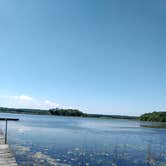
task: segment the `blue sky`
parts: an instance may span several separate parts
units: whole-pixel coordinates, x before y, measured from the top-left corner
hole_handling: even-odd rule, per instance
[[[94,113],[112,114],[139,115],[145,112],[158,111],[162,111],[166,110],[166,27],[166,0],[73,0],[17,0],[0,0],[0,106],[37,108],[66,107],[78,108],[85,112]]]

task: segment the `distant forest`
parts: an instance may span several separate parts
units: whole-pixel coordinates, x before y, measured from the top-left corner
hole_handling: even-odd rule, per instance
[[[80,111],[76,109],[66,109],[57,108],[53,109],[50,109],[49,112],[51,115],[64,116],[74,116],[83,117],[87,117],[87,114]]]
[[[146,121],[159,122],[166,122],[166,112],[154,112],[150,113],[146,113],[142,115],[141,115],[139,119],[142,121]]]
[[[14,108],[10,108],[0,107],[0,113],[9,113],[22,114],[26,114],[43,115],[47,115],[64,116],[74,116],[81,117],[98,118],[106,118],[123,119],[138,119],[138,117],[134,116],[128,116],[114,115],[110,115],[96,114],[92,114],[84,113],[77,109],[68,109],[58,108],[46,110],[36,109],[30,109]]]
[[[85,113],[77,109],[68,109],[58,108],[46,110],[36,109],[32,109],[14,108],[10,108],[0,107],[0,113],[9,113],[22,114],[26,114],[43,115],[61,116],[68,116],[81,117],[98,118],[105,118],[112,119],[110,118],[119,119],[137,119],[143,121],[147,121],[162,122],[166,122],[166,112],[158,112],[146,113],[140,116],[141,117],[133,116],[129,116],[117,115],[113,115],[95,114],[91,114]]]
[[[17,108],[12,108],[0,107],[0,113],[9,113],[24,114],[28,114],[43,115],[49,115],[50,114],[48,110],[35,109],[31,109]]]

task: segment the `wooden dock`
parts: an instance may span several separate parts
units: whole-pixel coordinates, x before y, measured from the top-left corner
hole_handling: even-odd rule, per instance
[[[7,141],[5,141],[5,137],[1,129],[0,130],[0,166],[2,165],[3,166],[18,166],[18,165],[14,156],[10,149],[9,145],[4,143]]]
[[[3,166],[18,166],[17,162],[16,162],[15,158],[10,149],[8,144],[5,144],[5,139],[3,134],[1,130],[0,131],[0,166],[2,165]]]

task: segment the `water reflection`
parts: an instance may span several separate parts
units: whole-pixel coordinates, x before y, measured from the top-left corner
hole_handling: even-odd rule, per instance
[[[140,122],[140,126],[142,127],[153,128],[166,128],[166,123],[164,122]]]
[[[21,120],[19,123],[9,123],[9,142],[19,164],[22,165],[41,165],[52,166],[59,165],[88,166],[159,166],[166,166],[166,145],[165,141],[166,135],[166,129],[146,128],[140,127],[140,123],[138,121],[116,120],[85,119],[42,116],[19,115]],[[1,124],[2,128],[3,124]]]

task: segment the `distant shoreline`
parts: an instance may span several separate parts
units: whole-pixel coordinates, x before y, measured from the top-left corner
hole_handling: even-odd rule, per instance
[[[150,113],[146,113],[142,115],[141,115],[139,119],[141,120],[139,121],[143,121],[156,122],[166,122],[166,112],[152,112]]]
[[[47,110],[35,109],[28,109],[18,108],[14,108],[0,107],[0,113],[5,113],[22,114],[39,115],[43,115],[58,116],[75,117],[92,118],[99,118],[116,119],[138,119],[140,118],[136,116],[116,115],[110,115],[96,114],[92,114],[84,113],[78,110],[74,109],[61,109],[59,108]]]
[[[0,108],[0,113],[5,113],[22,114],[39,115],[59,116],[72,117],[92,118],[96,118],[113,119],[120,119],[137,120],[151,122],[166,122],[166,112],[158,112],[146,113],[140,116],[135,116],[117,115],[111,115],[97,114],[93,114],[85,113],[77,109],[71,109],[55,108],[47,110],[35,109],[14,108],[1,107]]]

